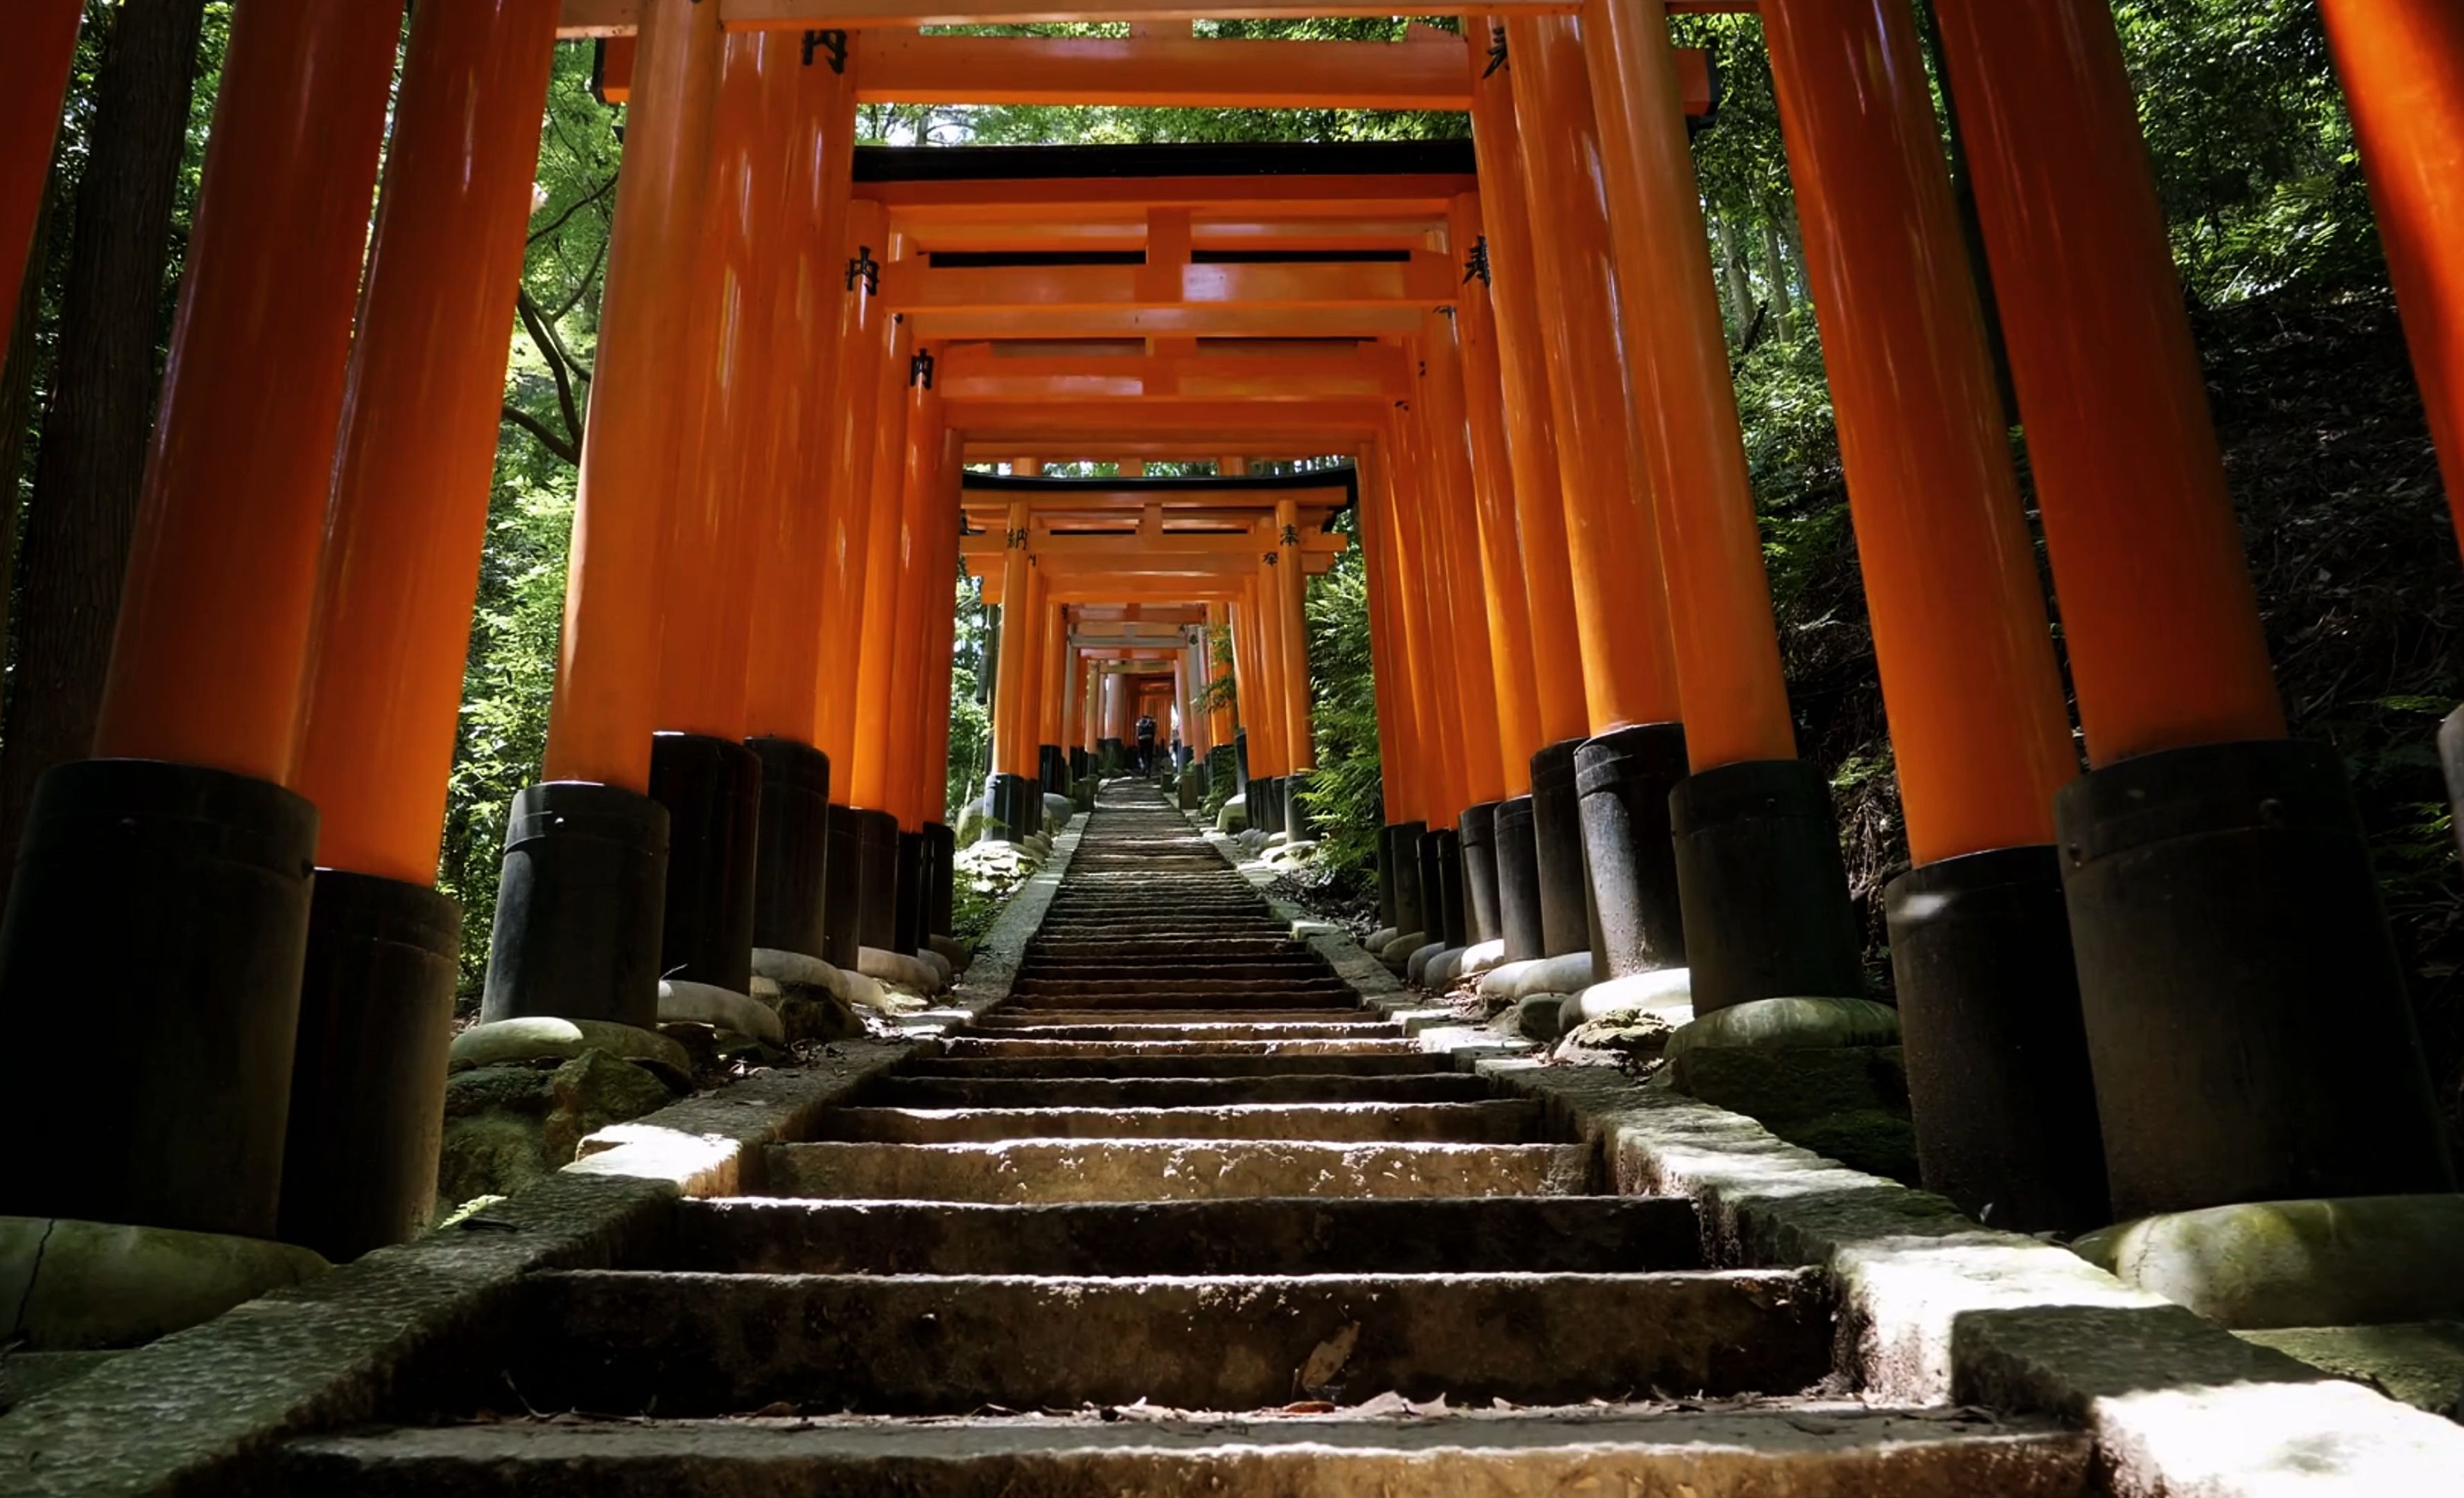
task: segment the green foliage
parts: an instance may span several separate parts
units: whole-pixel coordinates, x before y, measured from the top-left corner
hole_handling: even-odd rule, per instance
[[[1319,863],[1330,877],[1349,881],[1374,876],[1377,830],[1383,826],[1380,739],[1370,651],[1367,578],[1358,548],[1341,553],[1330,572],[1309,582],[1304,603],[1310,664],[1316,764],[1301,792],[1320,835]]]

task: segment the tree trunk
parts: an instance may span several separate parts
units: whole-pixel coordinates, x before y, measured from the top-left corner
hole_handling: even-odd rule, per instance
[[[1727,213],[1715,215],[1721,269],[1730,302],[1733,339],[1743,339],[1750,325],[1756,304],[1734,221]]]
[[[1763,250],[1765,277],[1769,284],[1774,335],[1783,342],[1791,341],[1793,335],[1793,303],[1789,282],[1789,269],[1784,256],[1779,231],[1775,224],[1767,218],[1763,226]]]
[[[8,346],[0,355],[0,653],[5,653],[11,617],[20,516],[20,491],[38,358],[37,330],[53,215],[62,193],[61,174],[55,164],[37,217]]]
[[[167,319],[164,282],[177,176],[185,149],[205,0],[126,0],[116,9],[98,78],[91,151],[77,198],[55,369],[28,511],[22,571],[24,614],[0,770],[0,871],[11,868],[34,783],[44,770],[91,752],[160,382],[158,348]]]

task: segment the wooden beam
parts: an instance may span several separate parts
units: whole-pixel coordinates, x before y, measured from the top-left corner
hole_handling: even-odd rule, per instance
[[[804,30],[832,28],[913,29],[925,26],[1046,21],[1186,21],[1201,19],[1390,15],[1393,8],[1365,0],[1219,0],[1214,4],[1171,4],[1169,0],[1078,0],[1073,10],[1066,0],[972,0],[980,10],[953,11],[928,0],[721,0],[723,23],[730,29]],[[558,34],[567,38],[630,34],[638,30],[644,0],[563,0]],[[1573,13],[1580,8],[1575,0],[1499,0],[1483,8],[1484,14]],[[1755,11],[1755,0],[1666,0],[1669,13],[1736,13]]]
[[[1450,255],[1412,251],[1408,262],[1206,263],[935,268],[916,259],[894,261],[882,271],[881,291],[885,306],[916,316],[1001,313],[1020,308],[1092,312],[1196,307],[1319,310],[1404,306],[1419,309],[1454,300],[1461,273]]]
[[[1187,35],[1111,38],[1001,37],[882,32],[867,37],[857,55],[858,99],[867,102],[1277,108],[1342,108],[1466,111],[1471,83],[1459,38],[1396,43],[1200,38]]]
[[[1001,344],[967,343],[948,349],[936,384],[945,400],[1013,403],[1071,402],[1092,399],[1141,401],[1234,401],[1308,402],[1409,398],[1412,386],[1399,348],[1376,343],[1317,352],[1243,351],[1240,343],[1209,344],[1195,353],[1070,356],[1012,353]]]
[[[1389,16],[1395,12],[1391,0],[723,0],[722,15],[729,29],[861,28],[1128,21],[1186,22],[1202,19],[1301,19],[1342,16]],[[1567,14],[1579,10],[1578,0],[1492,0],[1484,12],[1502,14]]]

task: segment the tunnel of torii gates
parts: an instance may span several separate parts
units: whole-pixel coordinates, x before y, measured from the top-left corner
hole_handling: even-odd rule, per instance
[[[1589,951],[1605,980],[1685,963],[1698,1014],[1770,996],[1857,994],[1860,946],[1825,782],[1796,756],[1687,137],[1711,90],[1650,0],[1516,0],[1391,44],[1165,35],[1194,16],[1366,13],[1348,0],[983,0],[954,13],[890,0],[421,0],[389,114],[402,5],[382,0],[237,0],[93,756],[41,782],[0,931],[0,1009],[24,1054],[83,1054],[96,1031],[80,993],[111,985],[117,1098],[59,1130],[37,1087],[0,1089],[15,1152],[0,1211],[292,1240],[343,1256],[418,1230],[432,1188],[458,917],[432,882],[551,50],[560,34],[606,38],[605,83],[630,98],[543,778],[512,805],[483,1013],[654,1024],[663,982],[732,992],[915,943],[945,921],[952,839],[940,825],[955,573],[962,554],[1003,605],[995,789],[1012,834],[1031,829],[1061,749],[1121,735],[1128,682],[1213,672],[1194,627],[1230,622],[1253,788],[1309,772],[1301,578],[1334,554],[1329,512],[1356,501],[1382,733],[1389,924],[1526,958]],[[1883,892],[1925,1180],[2003,1225],[2056,1228],[2228,1201],[2450,1188],[2419,1044],[2339,761],[2287,736],[2118,42],[2104,0],[1936,0],[2045,532],[2087,765],[2079,761],[1908,0],[1762,0],[1914,864]],[[2324,0],[2452,496],[2464,493],[2464,11],[2448,0]],[[854,150],[853,111],[865,99],[1463,109],[1470,141],[1368,147]],[[0,283],[20,277],[81,0],[18,0],[0,55]],[[1349,456],[1339,478],[1044,483],[1038,462]],[[923,23],[1129,18],[1130,35],[1100,39],[924,34]],[[1213,749],[1232,725],[1185,714],[1184,740]]]

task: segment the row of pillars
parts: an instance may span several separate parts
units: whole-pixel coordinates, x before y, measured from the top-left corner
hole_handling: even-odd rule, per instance
[[[0,1131],[47,1141],[8,1173],[0,1211],[289,1240],[343,1258],[423,1229],[432,1197],[461,916],[433,886],[559,0],[421,0],[389,111],[404,6],[376,0],[240,0],[234,13],[93,758],[55,768],[38,785],[0,935],[0,1009],[28,1054],[77,1054],[92,1039],[87,990],[109,986],[121,1093],[63,1134],[33,1089],[8,1090]],[[887,250],[878,206],[849,201],[856,96],[843,61],[780,32],[722,34],[716,6],[649,0],[643,24],[585,442],[544,778],[512,804],[482,1014],[655,1024],[664,983],[747,993],[756,968],[789,983],[947,932],[951,838],[941,826],[959,464],[929,375],[934,355],[879,306],[869,270]],[[0,80],[0,274],[19,269],[29,163],[26,100],[54,105],[80,4],[43,0],[13,15]]]
[[[1882,891],[1925,1182],[2002,1225],[2067,1229],[2214,1202],[2452,1188],[2438,1117],[2348,787],[2332,749],[2288,738],[2118,39],[2105,0],[1945,0],[1938,6],[2031,459],[2079,717],[2075,731],[1908,0],[1764,0],[1761,10],[1806,240],[1913,866]],[[1418,389],[1363,454],[1363,516],[1389,815],[1381,886],[1391,926],[1449,946],[1500,939],[1508,959],[1591,952],[1596,980],[1685,966],[1697,1015],[1765,998],[1860,994],[1860,937],[1826,784],[1796,750],[1672,50],[1656,8],[1590,0],[1576,16],[1467,20],[1481,193],[1454,209],[1468,276],[1459,308],[1422,322]],[[2329,4],[2451,472],[2455,462],[2464,252],[2464,12],[2435,0]],[[2339,1044],[2317,1046],[2317,1001],[2336,994]]]

